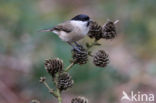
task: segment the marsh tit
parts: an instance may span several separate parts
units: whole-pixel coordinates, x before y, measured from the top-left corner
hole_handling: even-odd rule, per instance
[[[76,42],[83,38],[88,34],[89,30],[89,28],[91,20],[89,16],[84,14],[79,14],[81,15],[78,15],[74,17],[70,20],[64,22],[50,29],[42,30],[43,31],[48,32],[52,32],[58,35],[61,39],[69,44],[75,49],[78,51],[81,51],[76,47],[80,45]],[[71,43],[75,43],[76,46],[75,46]]]

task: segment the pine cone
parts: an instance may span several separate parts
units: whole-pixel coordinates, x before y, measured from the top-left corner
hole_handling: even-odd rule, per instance
[[[50,73],[52,76],[53,77],[55,77],[55,74],[59,72],[62,72],[63,70],[63,61],[61,59],[57,58],[53,59],[45,60],[45,68],[49,74]]]
[[[117,33],[116,34],[116,29],[114,24],[115,23],[111,21],[107,21],[107,22],[102,28],[102,33],[103,31],[102,36],[102,37],[106,39],[112,39],[116,37]]]
[[[30,102],[32,103],[40,103],[40,101],[35,99]]]
[[[76,64],[86,64],[88,60],[88,51],[87,53],[86,49],[82,48],[84,47],[80,45],[80,46],[77,47],[79,48],[81,52],[78,51],[74,49],[72,50],[72,54],[73,62]]]
[[[108,54],[106,54],[104,50],[99,50],[95,55],[93,58],[93,62],[96,66],[100,67],[104,67],[109,63]]]
[[[92,23],[91,21],[90,28],[88,35],[90,38],[96,38],[94,39],[98,40],[102,38],[102,27],[101,26],[96,23],[98,22],[93,21]]]
[[[68,73],[63,73],[59,75],[57,83],[57,87],[58,87],[60,91],[65,90],[70,87],[72,87],[72,86],[74,82],[71,77]]]
[[[88,100],[86,98],[82,97],[76,97],[78,98],[73,98],[71,101],[71,103],[88,103]]]

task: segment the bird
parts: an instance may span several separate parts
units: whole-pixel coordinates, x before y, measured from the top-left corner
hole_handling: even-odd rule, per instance
[[[52,32],[59,36],[60,39],[66,42],[73,47],[73,49],[77,50],[77,51],[81,52],[81,50],[77,47],[80,46],[77,42],[78,41],[82,39],[87,35],[89,31],[90,25],[92,21],[88,15],[84,14],[80,14],[78,15],[77,15],[72,18],[71,19],[57,25],[49,29],[44,29],[40,31],[43,32]],[[74,43],[75,45],[72,44]]]

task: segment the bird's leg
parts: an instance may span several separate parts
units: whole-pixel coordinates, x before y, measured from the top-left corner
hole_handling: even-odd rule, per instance
[[[76,46],[82,46],[79,44],[75,41],[76,42],[74,42]]]
[[[66,42],[74,48],[72,49],[74,49],[79,52],[82,52],[78,47],[73,45],[71,42]]]

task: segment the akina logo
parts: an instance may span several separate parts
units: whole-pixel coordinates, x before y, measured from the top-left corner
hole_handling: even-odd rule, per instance
[[[123,96],[122,95],[121,100],[125,100],[130,101],[140,102],[147,103],[154,102],[155,99],[154,94],[151,93],[147,94],[139,92],[135,93],[132,91],[131,91],[129,95],[124,91],[122,92]]]

